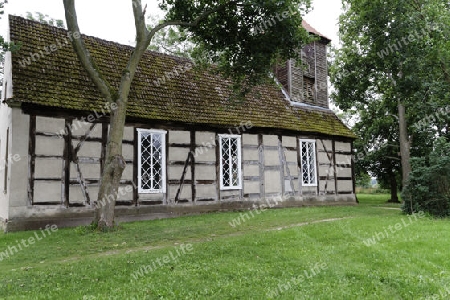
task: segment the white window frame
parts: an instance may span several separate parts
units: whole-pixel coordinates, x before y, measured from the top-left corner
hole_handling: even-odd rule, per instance
[[[317,167],[317,159],[316,144],[316,140],[312,139],[299,139],[300,161],[301,170],[300,176],[301,174],[301,180],[302,186],[317,186],[317,176],[318,172]],[[311,178],[309,178],[309,183],[304,183],[303,176],[303,167],[304,169],[303,162],[303,150],[302,143],[309,143],[313,145],[313,149],[314,157],[311,159],[315,160],[313,161],[314,169],[314,182],[311,182]],[[310,161],[311,157],[308,156],[308,169],[311,164]],[[310,170],[308,170],[308,175],[310,172]]]
[[[219,134],[219,139],[220,155],[218,159],[219,159],[220,167],[220,189],[223,190],[231,190],[242,189],[242,161],[241,140],[241,136],[239,135],[221,134]],[[238,174],[239,184],[235,186],[224,186],[223,183],[223,175],[224,169],[223,171],[222,156],[223,158],[222,140],[224,138],[230,139],[229,138],[237,139],[238,162]],[[231,160],[231,155],[229,155],[229,156]]]
[[[137,129],[138,135],[138,160],[137,164],[138,172],[138,193],[149,194],[162,193],[166,193],[166,137],[167,131],[163,130],[149,129]],[[142,185],[142,152],[141,145],[142,137],[143,133],[148,134],[161,134],[161,142],[162,152],[161,150],[162,160],[161,164],[162,166],[162,170],[161,174],[162,178],[162,185],[160,189],[143,189],[141,183]]]

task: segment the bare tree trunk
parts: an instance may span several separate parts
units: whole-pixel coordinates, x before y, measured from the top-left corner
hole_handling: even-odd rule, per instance
[[[389,201],[387,202],[394,203],[398,203],[400,202],[398,198],[397,191],[398,193],[397,186],[397,182],[396,178],[395,173],[391,173],[390,176],[390,185],[391,197]]]
[[[406,117],[404,104],[399,100],[398,103],[399,136],[400,146],[401,163],[402,169],[402,188],[404,189],[406,185],[409,175],[411,171],[410,160],[410,142],[408,137]]]
[[[98,200],[93,222],[100,229],[110,228],[114,226],[114,214],[116,199],[117,201],[118,189],[123,171],[126,165],[122,153],[122,145],[126,111],[126,102],[122,101],[122,105],[118,103],[117,109],[111,112],[110,121],[110,129],[108,135],[108,140],[105,158],[105,167],[101,179],[100,187],[98,195]]]

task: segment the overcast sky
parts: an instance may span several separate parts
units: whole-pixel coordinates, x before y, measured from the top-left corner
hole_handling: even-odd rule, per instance
[[[80,29],[82,33],[125,44],[131,44],[134,40],[135,31],[133,17],[130,0],[120,0],[116,1],[106,0],[76,0],[76,7]],[[338,19],[341,8],[341,0],[313,0],[314,10],[304,18],[306,21],[324,35],[333,40],[333,44],[337,44]],[[53,18],[65,20],[64,11],[62,0],[9,0],[5,6],[6,14],[26,16],[26,12],[39,12],[47,14]],[[143,5],[148,4],[147,14],[158,15],[162,16],[162,14],[158,9],[157,5],[159,1],[155,0],[142,0]],[[4,27],[6,18],[2,19],[1,26]],[[4,32],[4,28],[2,28],[2,33]]]

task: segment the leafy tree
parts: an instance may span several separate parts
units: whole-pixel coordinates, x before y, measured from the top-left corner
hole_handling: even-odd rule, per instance
[[[309,35],[301,26],[301,13],[310,7],[310,0],[261,1],[243,0],[161,0],[159,6],[166,14],[165,18],[157,24],[148,28],[145,22],[146,8],[143,8],[140,0],[131,0],[136,28],[136,45],[124,70],[120,70],[121,80],[119,89],[114,89],[104,77],[86,48],[82,38],[72,40],[73,46],[80,61],[106,102],[115,104],[117,108],[110,113],[110,128],[106,150],[105,166],[97,199],[102,199],[109,195],[115,196],[114,200],[98,208],[94,220],[100,229],[114,227],[114,210],[120,178],[125,167],[125,162],[122,155],[122,143],[129,92],[139,61],[157,32],[171,26],[176,26],[188,34],[200,52],[215,53],[211,58],[217,65],[217,69],[240,85],[248,87],[267,80],[267,74],[277,60],[291,58],[300,59],[298,47],[309,41]],[[79,32],[74,0],[63,0],[68,29],[73,32]],[[269,20],[273,21],[268,26],[262,25]]]
[[[430,147],[430,142],[436,138],[436,130],[440,130],[442,134],[448,134],[448,126],[432,122],[419,131],[414,125],[425,117],[434,113],[436,109],[445,105],[449,97],[449,46],[448,42],[450,23],[449,4],[438,0],[410,1],[398,0],[387,1],[381,0],[343,0],[345,12],[340,19],[340,31],[343,47],[335,52],[335,60],[330,70],[332,82],[336,90],[331,96],[342,110],[352,109],[358,113],[359,117],[355,126],[364,144],[365,150],[372,154],[365,157],[366,168],[386,179],[399,177],[395,174],[401,166],[403,184],[405,184],[410,171],[409,154],[416,155],[426,154]],[[386,149],[382,145],[392,145]],[[440,126],[435,130],[435,124]]]
[[[405,201],[402,210],[409,214],[416,213],[420,211],[425,211],[435,216],[442,217],[450,216],[450,155],[450,143],[444,138],[439,138],[435,143],[434,149],[428,157],[420,157],[412,159],[413,170],[409,179],[409,183],[401,195]]]

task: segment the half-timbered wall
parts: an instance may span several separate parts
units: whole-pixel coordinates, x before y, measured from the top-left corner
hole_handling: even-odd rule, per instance
[[[174,210],[178,213],[225,209],[236,209],[248,207],[265,199],[282,196],[287,206],[298,206],[321,202],[325,202],[355,203],[350,142],[302,135],[290,136],[248,131],[240,133],[241,173],[241,189],[220,189],[220,151],[219,134],[228,134],[227,130],[207,131],[187,129],[156,128],[165,132],[165,188],[164,192],[150,193],[138,192],[138,149],[139,145],[137,129],[156,129],[149,125],[128,124],[124,130],[123,155],[127,164],[121,182],[117,208],[139,209],[128,212],[121,211],[123,215],[140,214],[139,208],[150,207],[146,214],[162,210],[170,215]],[[19,108],[12,108],[11,132],[16,134],[12,140],[11,151],[16,151],[24,159],[12,165],[10,189],[14,191],[6,196],[0,195],[0,217],[6,220],[8,211],[4,203],[9,203],[9,219],[51,218],[66,217],[74,218],[78,215],[91,216],[97,197],[103,165],[108,129],[108,123],[90,123],[71,118],[56,118],[23,114]],[[300,149],[300,140],[312,141],[315,145],[317,185],[303,185],[302,180]],[[0,133],[0,148],[3,149],[4,134]]]
[[[353,188],[351,158],[351,143],[325,139],[318,139],[313,136],[289,136],[243,133],[241,145],[242,189],[220,189],[219,154],[218,132],[186,130],[166,130],[166,191],[159,193],[138,193],[136,188],[137,176],[137,147],[139,147],[135,127],[127,126],[125,130],[123,153],[127,166],[123,174],[117,205],[138,205],[210,203],[219,201],[254,200],[284,195],[301,201],[302,197],[310,197],[326,195],[353,194]],[[108,128],[107,123],[88,123],[77,120],[36,116],[30,116],[29,144],[30,160],[29,167],[28,200],[30,205],[92,206],[93,202],[97,200]],[[299,144],[301,138],[315,141],[317,172],[317,185],[307,186],[302,185]]]

